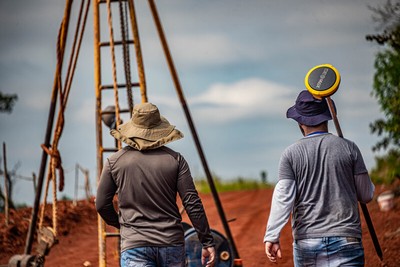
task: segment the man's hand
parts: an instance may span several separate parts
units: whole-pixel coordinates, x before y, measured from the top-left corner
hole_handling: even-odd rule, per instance
[[[201,259],[203,267],[204,265],[205,264],[207,265],[204,266],[208,267],[214,267],[215,261],[215,248],[213,247],[202,248],[202,257]],[[205,263],[205,261],[207,257],[208,259],[209,260]]]
[[[277,262],[277,258],[281,259],[281,252],[280,245],[281,244],[277,243],[266,242],[265,245],[265,251],[267,256],[271,262]]]

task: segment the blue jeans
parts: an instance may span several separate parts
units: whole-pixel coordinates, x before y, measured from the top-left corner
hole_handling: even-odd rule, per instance
[[[149,247],[142,247],[125,250],[121,254],[120,262],[122,267],[185,267],[185,251],[184,246],[180,246],[158,247],[151,246]]]
[[[364,251],[361,239],[352,237],[325,237],[323,238],[318,238],[295,240],[293,244],[294,254],[294,263],[295,267],[309,267],[314,266],[318,267],[325,266],[333,267],[338,266],[364,266]]]

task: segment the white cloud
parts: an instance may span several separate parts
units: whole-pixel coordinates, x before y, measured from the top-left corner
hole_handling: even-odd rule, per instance
[[[282,115],[285,111],[292,103],[292,97],[288,97],[293,89],[289,87],[268,81],[256,78],[250,78],[230,84],[216,84],[212,85],[202,94],[189,100],[195,108],[197,113],[201,119],[211,122],[215,122],[219,123],[223,122],[227,123],[236,120],[244,119],[248,117]]]
[[[199,64],[203,65],[224,64],[238,61],[245,50],[238,48],[233,41],[228,38],[228,36],[213,34],[209,34],[193,35],[190,34],[186,35],[181,35],[171,38],[175,50],[179,52],[176,55],[178,59],[187,61],[188,63],[197,65]]]

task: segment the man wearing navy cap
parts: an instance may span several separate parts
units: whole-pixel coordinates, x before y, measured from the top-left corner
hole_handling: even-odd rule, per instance
[[[362,233],[358,205],[358,201],[366,203],[372,200],[375,187],[371,181],[364,163],[360,150],[354,142],[334,135],[328,132],[328,121],[332,119],[329,109],[325,99],[315,99],[309,91],[303,90],[298,96],[294,106],[290,107],[287,112],[287,117],[296,121],[304,137],[284,150],[279,165],[279,175],[272,199],[271,209],[264,238],[266,255],[272,263],[282,256],[279,239],[281,230],[288,221],[291,213],[292,234],[294,239],[293,248],[294,266],[364,266],[364,251],[361,239]]]

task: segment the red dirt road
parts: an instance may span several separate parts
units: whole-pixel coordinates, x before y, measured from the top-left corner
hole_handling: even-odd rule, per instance
[[[292,253],[292,239],[289,223],[283,230],[281,239],[283,256],[278,265],[270,263],[266,257],[262,240],[269,211],[272,189],[223,193],[219,195],[227,219],[231,220],[229,224],[232,235],[239,254],[243,261],[243,266],[247,267],[270,266],[279,266],[284,267],[293,266]],[[59,243],[52,248],[45,262],[45,266],[58,267],[85,266],[98,266],[97,216],[93,204],[82,201],[75,207],[69,202],[59,202],[58,207],[60,216],[59,223]],[[383,266],[396,267],[400,266],[400,200],[396,197],[395,208],[388,212],[381,212],[375,200],[367,205],[385,257],[385,264],[381,263],[375,252],[368,230],[364,221],[362,222],[363,228],[363,242],[365,249],[367,267]],[[12,255],[23,254],[30,209],[14,212],[10,215],[12,222],[7,228],[4,224],[4,214],[0,214],[1,225],[0,232],[0,265],[6,265]],[[212,195],[201,195],[202,199],[212,228],[225,235]],[[109,238],[107,242],[107,267],[118,267],[118,260],[116,240]],[[182,220],[189,222],[185,213]],[[50,220],[51,210],[45,220]]]

